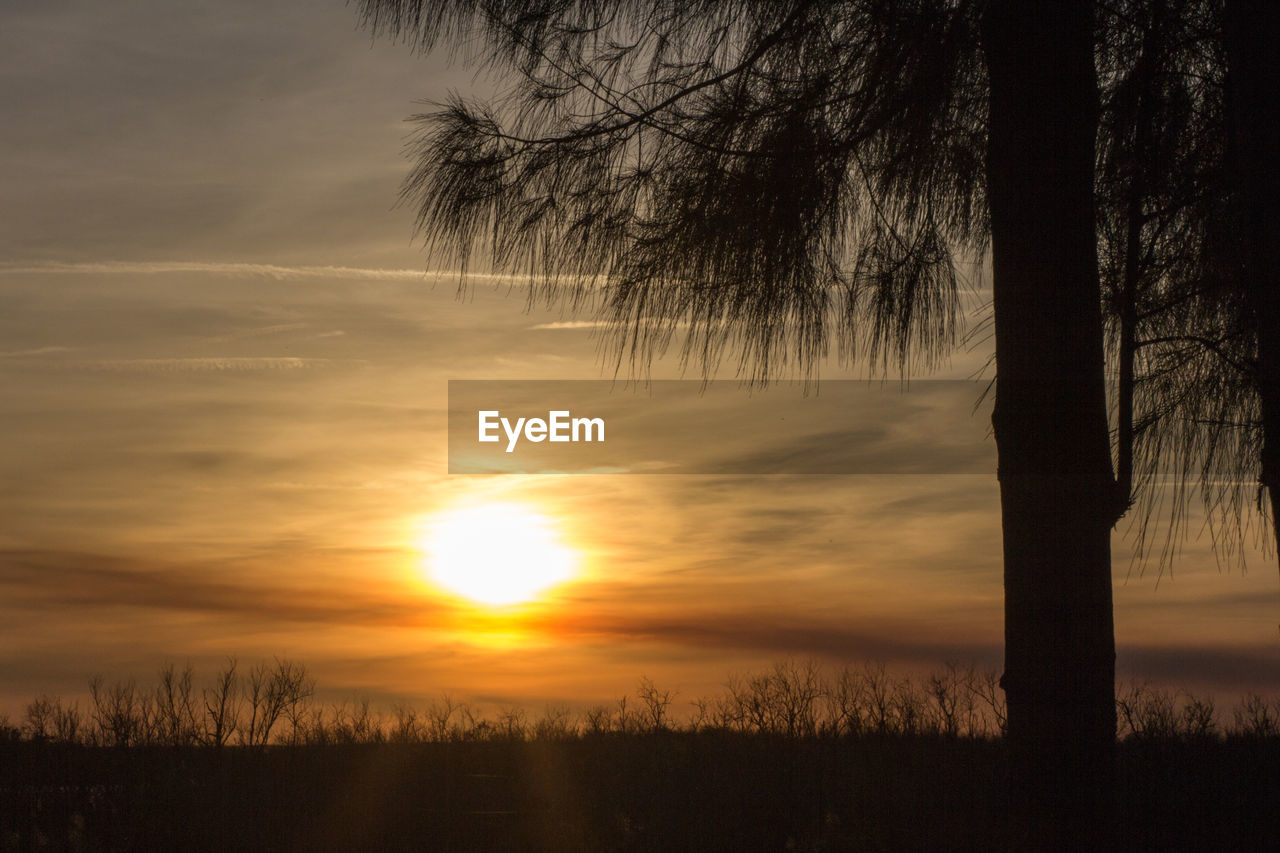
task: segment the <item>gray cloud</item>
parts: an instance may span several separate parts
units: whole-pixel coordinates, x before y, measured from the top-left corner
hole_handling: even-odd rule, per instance
[[[446,605],[357,591],[347,586],[289,585],[260,579],[248,580],[229,568],[226,561],[207,563],[165,563],[143,558],[128,558],[73,551],[0,550],[0,582],[11,601],[21,601],[24,608],[56,612],[69,619],[84,619],[84,614],[73,616],[72,611],[108,612],[117,607],[210,614],[232,617],[303,623],[396,627],[422,626],[452,611]]]
[[[772,656],[813,655],[843,662],[894,661],[936,667],[948,661],[993,665],[1000,660],[1002,647],[995,637],[983,640],[921,636],[918,626],[884,620],[862,629],[832,624],[818,617],[808,622],[760,613],[726,614],[712,612],[664,616],[622,615],[556,622],[556,630],[574,635],[608,636],[693,647],[756,651]]]
[[[345,258],[414,260],[408,214],[392,209],[404,167],[400,151],[413,101],[468,77],[386,42],[372,43],[356,31],[355,11],[341,4],[225,2],[210,6],[144,2],[109,7],[83,0],[61,0],[5,9],[0,43],[0,173],[9,203],[0,214],[0,255],[81,260],[105,256],[171,259],[176,249],[217,261],[234,252],[278,261],[285,255],[305,263]]]
[[[1188,689],[1208,691],[1227,698],[1251,691],[1270,696],[1280,693],[1280,648],[1273,646],[1237,647],[1206,647],[1181,644],[1161,645],[1144,644],[1119,647],[1117,651],[1117,669],[1121,679],[1147,680]]]

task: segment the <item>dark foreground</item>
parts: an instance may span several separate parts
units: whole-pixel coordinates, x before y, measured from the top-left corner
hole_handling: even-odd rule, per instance
[[[659,733],[546,740],[206,749],[153,747],[113,748],[22,741],[0,745],[0,850],[67,850],[804,851],[990,850],[1004,847],[1003,746],[996,740],[914,737],[805,739],[719,733]],[[1120,749],[1120,849],[1173,851],[1280,850],[1280,739],[1124,742]]]

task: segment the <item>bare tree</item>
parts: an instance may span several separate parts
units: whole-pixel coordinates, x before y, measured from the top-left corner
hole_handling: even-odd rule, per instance
[[[421,741],[424,737],[424,733],[418,713],[412,706],[399,702],[393,709],[393,721],[388,739],[394,743],[413,743]]]
[[[640,682],[637,688],[637,695],[643,706],[643,714],[645,728],[652,732],[662,731],[668,728],[668,709],[675,695],[673,691],[658,689],[650,678],[646,676],[641,678]]]
[[[202,697],[204,708],[204,728],[203,737],[206,742],[218,748],[228,745],[236,734],[240,722],[241,700],[236,670],[238,665],[236,658],[231,657],[224,668],[217,674],[213,686],[202,690]]]
[[[825,695],[826,717],[831,733],[837,735],[857,735],[862,734],[867,723],[867,704],[866,689],[863,679],[847,663],[839,670]]]
[[[442,742],[460,739],[462,731],[462,727],[457,718],[461,716],[462,706],[454,701],[450,694],[445,691],[438,702],[433,702],[426,711],[426,726],[429,739],[436,742]]]
[[[140,701],[135,683],[131,680],[127,682],[116,682],[107,687],[102,675],[92,677],[89,683],[92,707],[91,716],[96,740],[106,745],[119,747],[130,746],[146,739],[146,729],[147,725],[145,703]]]
[[[926,692],[932,703],[938,730],[943,734],[954,739],[965,726],[965,721],[971,719],[973,712],[972,695],[963,682],[963,675],[954,663],[948,663],[944,672],[931,674],[927,681]]]
[[[295,726],[292,743],[327,743],[364,744],[384,742],[387,738],[381,716],[372,710],[370,701],[366,696],[355,700],[350,707],[344,702],[331,709],[329,723],[325,724],[322,709],[318,709],[310,729],[301,721]]]
[[[1273,704],[1263,697],[1255,693],[1248,693],[1234,711],[1234,734],[1241,737],[1252,738],[1270,738],[1280,734],[1280,702]]]
[[[612,710],[608,706],[600,704],[592,706],[583,713],[583,729],[587,734],[598,735],[610,732],[614,729],[614,718]]]
[[[640,714],[634,709],[629,707],[629,698],[625,693],[616,701],[617,711],[611,717],[614,730],[623,734],[633,734],[642,728]]]
[[[533,724],[532,735],[539,740],[563,740],[575,735],[572,715],[568,707],[561,703],[548,703],[545,707],[542,716]]]
[[[499,709],[498,716],[494,727],[500,737],[510,740],[523,740],[528,732],[528,721],[526,712],[523,708],[516,706],[507,706]]]
[[[300,720],[306,701],[314,692],[314,682],[308,677],[304,665],[284,659],[276,659],[274,667],[264,663],[255,666],[249,675],[246,697],[249,719],[243,732],[246,743],[253,746],[263,746],[269,743],[273,731],[282,718],[295,723]]]
[[[45,695],[35,699],[26,706],[22,728],[22,735],[31,740],[50,740],[65,743],[74,743],[79,741],[83,725],[83,718],[77,701],[66,705],[60,697]]]
[[[162,743],[173,746],[194,745],[198,736],[197,709],[193,691],[193,671],[189,662],[179,673],[172,663],[161,669],[159,682],[155,693],[157,739]]]

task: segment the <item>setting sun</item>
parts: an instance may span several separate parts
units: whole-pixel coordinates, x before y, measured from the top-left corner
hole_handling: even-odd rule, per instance
[[[494,607],[531,601],[545,590],[572,577],[578,564],[577,554],[561,542],[553,520],[517,504],[488,504],[441,513],[430,520],[423,545],[427,556],[426,565],[430,580],[452,594]]]

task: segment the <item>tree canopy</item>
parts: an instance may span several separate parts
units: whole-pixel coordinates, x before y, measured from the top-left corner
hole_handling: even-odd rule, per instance
[[[764,382],[790,368],[808,376],[831,353],[885,370],[928,369],[958,344],[963,332],[962,282],[984,260],[991,239],[985,180],[989,85],[982,55],[980,0],[710,2],[444,2],[361,0],[361,15],[370,30],[426,50],[441,46],[502,74],[504,94],[488,103],[457,95],[414,118],[413,169],[402,190],[432,251],[458,260],[465,271],[478,260],[529,280],[532,297],[602,314],[619,362],[643,367],[675,345],[684,364],[710,375],[729,354],[739,375]],[[1117,518],[1138,502],[1138,551],[1163,544],[1162,565],[1171,557],[1197,493],[1207,509],[1215,538],[1229,556],[1244,541],[1252,506],[1267,511],[1255,489],[1262,444],[1258,384],[1250,363],[1257,338],[1230,272],[1235,230],[1227,207],[1223,8],[1216,0],[1129,0],[1096,7],[1100,118],[1096,182],[1098,247],[1114,394]]]
[[[711,371],[727,351],[736,354],[739,371],[766,380],[788,365],[809,372],[830,349],[905,368],[914,357],[927,363],[955,344],[959,327],[957,257],[980,255],[987,238],[982,184],[985,107],[974,20],[942,3],[463,3],[425,4],[365,2],[362,9],[371,28],[429,48],[439,40],[465,46],[478,34],[491,62],[511,72],[511,88],[494,104],[457,98],[420,117],[413,171],[404,188],[430,244],[467,264],[480,250],[496,268],[529,276],[537,296],[598,305],[613,323],[619,353],[640,365],[667,349],[680,329],[681,354],[689,363]]]

